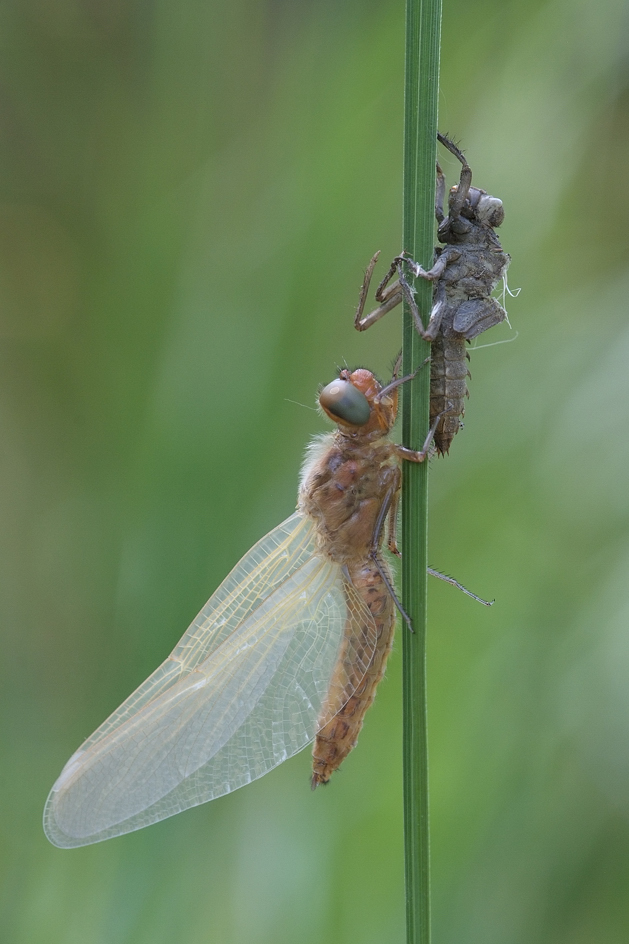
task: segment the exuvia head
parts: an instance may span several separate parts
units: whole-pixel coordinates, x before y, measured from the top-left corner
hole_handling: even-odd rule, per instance
[[[474,187],[470,187],[464,204],[460,212],[460,217],[494,228],[500,227],[504,219],[504,210],[502,201],[498,198],[491,196],[485,191]],[[458,191],[458,185],[451,188],[448,201],[450,210],[455,205]],[[450,225],[456,233],[457,220],[450,217]]]
[[[488,194],[484,191],[476,188],[470,188],[468,198],[461,211],[461,215],[466,216],[470,219],[493,228],[499,227],[502,223],[504,219],[504,208],[501,200]]]

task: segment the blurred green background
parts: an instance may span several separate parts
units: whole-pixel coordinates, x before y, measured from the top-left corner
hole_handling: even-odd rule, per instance
[[[298,0],[7,0],[0,9],[0,307],[1,667],[0,938],[11,944],[350,944],[402,944],[404,939],[399,642],[357,748],[327,791],[309,791],[307,751],[245,789],[138,833],[81,850],[61,851],[48,844],[39,823],[46,794],[71,752],[167,654],[216,585],[253,542],[293,510],[303,446],[326,425],[311,409],[316,389],[345,361],[387,374],[401,336],[399,314],[360,336],[351,323],[364,266],[378,247],[386,260],[400,249],[403,3],[380,0],[305,3]],[[472,352],[472,398],[451,455],[431,466],[431,562],[497,602],[489,612],[445,585],[431,585],[429,663],[434,944],[625,944],[629,938],[629,361],[628,288],[629,17],[621,0],[450,0],[444,11],[440,126],[463,142],[479,185],[505,200],[504,246],[512,254],[510,320],[481,339],[516,341]],[[444,155],[449,182],[457,176],[456,162]]]

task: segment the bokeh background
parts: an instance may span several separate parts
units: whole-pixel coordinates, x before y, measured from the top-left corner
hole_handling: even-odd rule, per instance
[[[0,937],[9,944],[350,944],[403,944],[404,932],[401,795],[400,642],[356,750],[326,791],[309,792],[307,751],[245,789],[143,831],[88,848],[62,852],[47,843],[40,825],[45,795],[71,752],[168,653],[214,587],[255,540],[292,511],[303,446],[326,425],[312,409],[316,389],[345,361],[387,373],[400,342],[398,314],[362,336],[352,330],[352,316],[364,267],[377,247],[389,259],[400,247],[403,3],[390,0],[177,0],[9,0],[0,7],[0,590],[1,660]],[[497,603],[488,611],[445,585],[431,585],[429,657],[434,944],[625,944],[629,937],[629,355],[628,290],[629,22],[622,0],[449,0],[444,11],[440,126],[463,142],[478,184],[505,200],[504,246],[512,254],[510,320],[480,340],[510,342],[472,352],[472,400],[451,454],[431,467],[431,562]],[[457,164],[444,155],[450,182]]]

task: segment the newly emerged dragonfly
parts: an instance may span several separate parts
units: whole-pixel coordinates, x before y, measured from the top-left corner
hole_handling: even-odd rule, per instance
[[[384,388],[369,370],[341,371],[339,377],[320,391],[319,404],[338,427],[312,444],[303,468],[297,511],[253,546],[210,598],[166,661],[109,717],[69,760],[49,794],[43,823],[49,840],[60,848],[85,845],[135,830],[250,783],[302,749],[314,738],[312,787],[325,782],[353,748],[391,649],[397,602],[390,573],[380,554],[386,525],[388,548],[396,554],[395,529],[403,460],[424,461],[428,448],[414,452],[387,438],[397,415],[398,385],[408,378],[396,379]]]

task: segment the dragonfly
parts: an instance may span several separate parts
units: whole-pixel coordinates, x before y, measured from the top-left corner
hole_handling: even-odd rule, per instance
[[[382,554],[383,542],[397,556],[396,530],[403,462],[423,462],[429,453],[430,435],[421,450],[411,450],[389,439],[398,409],[398,386],[411,377],[398,378],[399,361],[390,384],[382,385],[369,369],[345,370],[319,392],[319,407],[336,425],[336,430],[316,439],[309,447],[301,477],[296,511],[250,549],[205,604],[170,655],[72,755],[51,790],[44,811],[44,829],[51,843],[66,848],[85,845],[133,831],[225,794],[254,781],[314,741],[311,785],[325,784],[353,748],[391,651],[397,608],[410,628],[410,621],[397,598],[390,569]],[[432,571],[471,595],[458,582]]]

